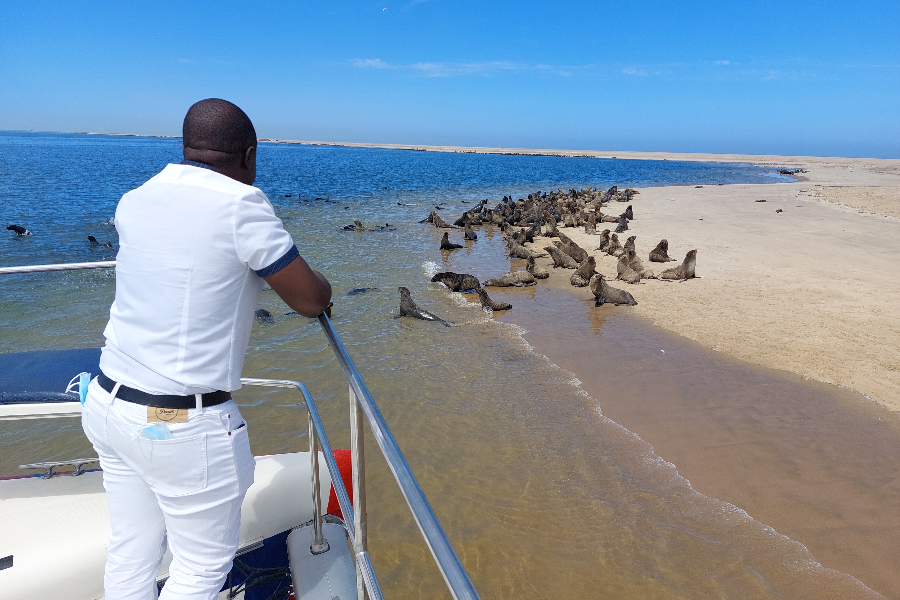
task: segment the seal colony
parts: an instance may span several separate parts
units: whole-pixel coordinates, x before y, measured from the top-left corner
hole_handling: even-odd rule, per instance
[[[448,229],[463,229],[465,240],[474,242],[478,239],[474,228],[499,227],[508,258],[526,260],[525,269],[516,270],[480,281],[475,275],[446,272],[436,274],[430,281],[442,283],[453,292],[476,291],[485,310],[506,310],[509,305],[491,300],[483,287],[520,287],[536,285],[538,279],[549,279],[551,271],[536,262],[537,258],[549,257],[548,267],[573,271],[568,274],[569,284],[575,287],[587,287],[593,293],[596,305],[634,306],[638,303],[629,292],[611,287],[599,269],[603,260],[615,259],[616,279],[629,284],[639,284],[646,280],[685,281],[695,277],[697,249],[690,250],[680,266],[668,269],[657,275],[643,263],[637,252],[638,234],[630,235],[623,245],[618,238],[619,233],[634,231],[632,223],[635,219],[634,202],[640,192],[630,188],[622,190],[615,186],[604,191],[591,188],[546,193],[536,192],[514,201],[511,196],[505,196],[492,208],[486,199],[464,213],[452,223],[443,220],[434,209],[421,223],[428,223],[442,232],[440,248],[444,251],[464,247],[449,241]],[[599,235],[599,245],[592,251],[583,248],[564,233],[565,228],[583,228],[586,235]],[[647,255],[648,262],[670,262],[668,239],[662,239]],[[401,289],[401,314],[431,320],[416,314],[423,313]],[[602,212],[612,202],[630,203],[617,217]],[[597,223],[616,223],[615,231],[604,229],[598,234]],[[413,307],[404,312],[403,303],[408,301]]]

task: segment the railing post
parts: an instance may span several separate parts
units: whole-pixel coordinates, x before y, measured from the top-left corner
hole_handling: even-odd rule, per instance
[[[352,484],[353,494],[354,522],[356,538],[355,543],[358,552],[367,552],[367,529],[365,475],[365,462],[363,413],[351,386],[349,390],[350,408]],[[357,559],[357,588],[359,600],[364,600],[368,598],[364,581],[362,567]]]
[[[312,498],[314,509],[314,538],[309,549],[313,555],[321,554],[328,551],[330,547],[323,533],[320,487],[318,460],[318,440],[312,416],[308,414],[309,438],[309,448],[311,460],[311,474]]]

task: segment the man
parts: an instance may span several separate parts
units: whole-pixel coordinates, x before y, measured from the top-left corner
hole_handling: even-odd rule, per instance
[[[98,453],[103,471],[111,522],[104,584],[106,600],[156,598],[156,575],[167,545],[174,556],[161,599],[214,599],[231,568],[238,541],[241,502],[252,481],[255,462],[248,445],[247,428],[229,392],[238,388],[258,294],[264,279],[293,310],[312,318],[323,312],[332,297],[329,282],[306,264],[263,192],[252,186],[256,173],[256,134],[250,119],[233,103],[211,98],[192,105],[183,121],[183,163],[169,166],[140,187],[122,196],[114,219],[121,239],[116,268],[116,289],[100,363],[101,373],[90,385],[83,413],[83,427]]]

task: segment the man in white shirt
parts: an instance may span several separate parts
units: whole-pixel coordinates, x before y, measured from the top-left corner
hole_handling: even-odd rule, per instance
[[[116,271],[116,290],[100,364],[101,374],[91,383],[83,414],[83,427],[98,453],[103,471],[111,522],[105,577],[105,600],[156,598],[156,576],[167,545],[174,557],[160,599],[214,599],[231,567],[238,542],[241,502],[253,479],[254,459],[250,452],[246,426],[229,392],[238,388],[257,297],[265,280],[291,308],[308,317],[319,316],[329,304],[332,289],[324,276],[307,265],[264,194],[253,186],[256,173],[256,134],[250,119],[234,103],[211,98],[194,104],[185,116],[183,131],[184,162],[169,166],[140,187],[122,196],[114,218],[120,239]]]

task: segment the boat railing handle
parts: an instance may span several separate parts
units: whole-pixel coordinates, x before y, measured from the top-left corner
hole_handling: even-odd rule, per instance
[[[443,577],[453,597],[457,600],[474,600],[479,598],[477,593],[435,514],[404,457],[388,426],[357,369],[333,327],[327,315],[323,313],[318,316],[320,324],[331,345],[354,394],[362,409],[376,442],[384,456]]]

